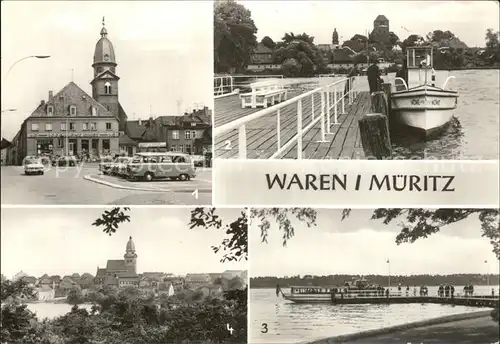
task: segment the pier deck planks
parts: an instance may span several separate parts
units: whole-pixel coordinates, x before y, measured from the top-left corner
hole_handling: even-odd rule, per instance
[[[326,142],[320,142],[320,122],[316,123],[308,132],[303,135],[303,159],[315,159],[364,158],[359,135],[358,122],[361,116],[369,112],[370,106],[370,98],[368,92],[361,92],[351,105],[345,102],[345,114],[341,114],[341,103],[338,104],[338,124],[334,123],[333,108],[331,112],[331,121],[330,134],[326,135]],[[277,151],[277,127],[276,112],[250,122],[246,124],[247,140],[247,159],[267,159]],[[241,104],[238,96],[230,96],[215,100],[215,127],[217,127],[260,110],[261,109],[241,109]],[[238,158],[238,130],[233,130],[215,138],[215,158]],[[281,109],[281,147],[297,133],[297,107],[296,103]],[[302,102],[303,114],[302,127],[306,127],[312,120],[312,97],[305,97]],[[297,145],[294,144],[282,154],[282,158],[291,159],[297,159]],[[319,111],[321,100],[319,94],[315,94],[314,99],[315,114]],[[290,93],[289,100],[300,93]],[[228,140],[231,146],[226,147]]]

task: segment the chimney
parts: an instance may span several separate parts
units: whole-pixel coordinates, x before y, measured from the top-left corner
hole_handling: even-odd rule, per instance
[[[48,101],[52,101],[53,97],[53,91],[51,90],[50,89],[49,94]]]

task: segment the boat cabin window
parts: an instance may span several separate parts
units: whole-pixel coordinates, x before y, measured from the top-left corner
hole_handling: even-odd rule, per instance
[[[433,51],[432,47],[408,47],[406,50],[407,65],[409,69],[414,68],[418,69],[423,68],[425,69],[433,67]]]

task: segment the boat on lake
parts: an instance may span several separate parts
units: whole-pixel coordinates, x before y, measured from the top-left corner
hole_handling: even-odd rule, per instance
[[[449,125],[458,103],[458,92],[447,89],[448,83],[455,76],[448,76],[441,87],[436,86],[435,81],[436,72],[433,68],[433,50],[431,46],[416,46],[406,48],[407,80],[400,77],[395,77],[395,90],[391,95],[391,104],[392,108],[391,121],[398,125],[409,129],[425,139],[429,139],[443,132]]]
[[[384,288],[378,285],[368,283],[366,279],[361,278],[356,280],[345,282],[343,286],[290,286],[290,293],[281,292],[284,298],[295,303],[341,303],[345,299],[350,299],[376,297],[384,297]]]

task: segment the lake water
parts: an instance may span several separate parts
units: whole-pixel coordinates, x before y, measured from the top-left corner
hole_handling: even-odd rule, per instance
[[[381,305],[368,304],[350,305],[315,304],[295,304],[280,297],[276,297],[275,289],[250,289],[249,324],[249,343],[297,343],[363,331],[391,326],[443,316],[480,311],[486,308],[431,304],[403,304]],[[475,286],[474,290],[477,295],[490,294],[492,286]],[[429,287],[429,295],[436,295],[438,287]],[[262,333],[264,323],[267,324],[268,333]],[[456,292],[462,292],[462,287],[455,287]],[[282,288],[285,293],[289,292],[289,289]],[[495,286],[497,295],[499,287]]]
[[[37,314],[37,319],[42,320],[45,318],[52,319],[66,314],[71,311],[72,305],[64,303],[28,303],[28,309]],[[83,304],[78,306],[81,308],[85,308],[90,311],[92,304]]]
[[[499,153],[499,141],[500,91],[499,70],[463,70],[459,71],[438,71],[436,75],[436,85],[441,85],[449,74],[457,77],[449,82],[449,86],[459,92],[458,105],[451,125],[447,131],[435,139],[427,142],[411,140],[407,138],[393,138],[393,154],[399,158],[410,159],[436,159],[459,160],[466,159],[483,160],[498,159]],[[312,78],[310,79],[284,79],[286,84],[305,83],[307,88],[316,87],[323,84],[333,82],[338,78],[324,78],[320,79]],[[366,77],[358,77],[356,82],[360,90],[368,91],[368,85]],[[392,73],[383,77],[385,81],[390,82],[394,80],[396,74]]]

